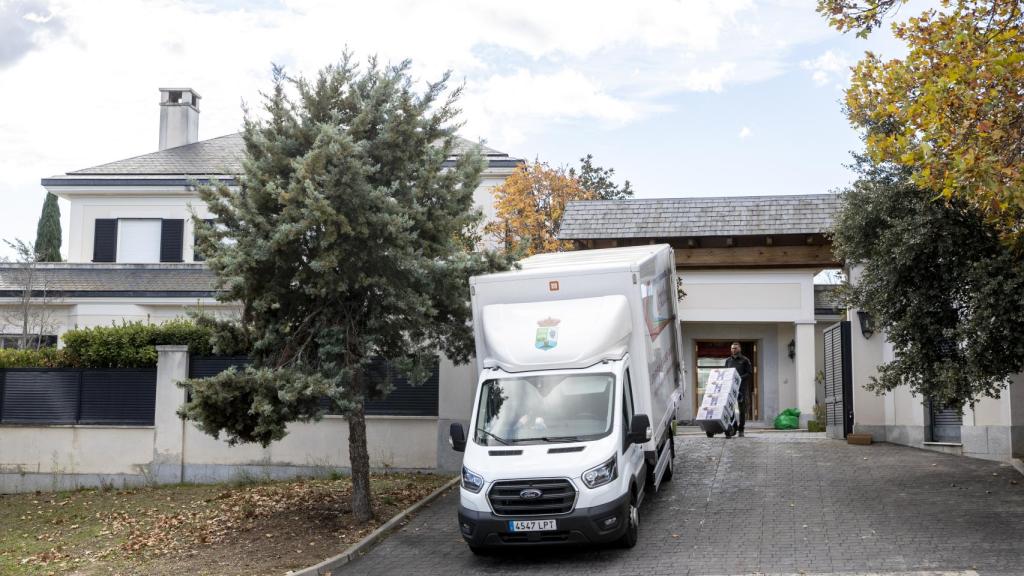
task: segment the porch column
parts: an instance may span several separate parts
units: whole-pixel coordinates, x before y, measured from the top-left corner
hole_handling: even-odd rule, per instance
[[[813,410],[816,399],[815,382],[815,322],[796,322],[795,330],[796,334],[795,340],[796,346],[795,354],[796,370],[797,398],[798,409],[801,411],[800,420],[801,427],[805,427],[808,420],[813,419]]]

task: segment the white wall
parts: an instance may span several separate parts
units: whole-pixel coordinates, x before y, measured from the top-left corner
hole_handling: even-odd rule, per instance
[[[685,322],[815,322],[814,305],[813,270],[735,270],[721,271],[684,269],[679,272],[683,290],[686,294],[679,307],[680,318]]]
[[[72,474],[138,474],[151,461],[154,432],[153,427],[57,426],[23,426],[5,425],[0,427],[0,473],[19,473],[65,475]],[[1,483],[0,492],[4,491]]]
[[[0,494],[26,491],[68,489],[106,484],[118,486],[159,483],[153,472],[155,427],[53,426],[23,426],[1,425],[0,433]],[[184,482],[218,482],[250,477],[278,478],[326,473],[330,470],[349,470],[347,420],[331,416],[318,423],[297,423],[289,426],[289,436],[265,449],[253,444],[232,447],[201,432],[190,424],[184,428]],[[368,450],[374,469],[434,469],[437,461],[435,434],[437,418],[431,417],[369,416],[367,420]]]
[[[68,262],[92,262],[95,219],[146,218],[185,219],[183,261],[194,262],[194,238],[191,217],[192,209],[200,219],[212,217],[207,207],[196,194],[181,187],[141,187],[68,189],[61,187],[51,191],[69,201],[69,212]],[[495,217],[493,189],[502,183],[514,169],[485,169],[480,185],[474,192],[474,204],[483,211],[486,221]]]
[[[83,193],[69,194],[61,191],[62,196],[68,199],[70,204],[70,226],[68,252],[68,263],[92,262],[95,219],[145,218],[185,219],[184,232],[183,261],[188,262],[194,261],[193,243],[194,239],[190,208],[194,208],[199,218],[211,218],[209,210],[196,194],[179,189],[133,190],[116,191],[112,193],[94,192],[90,195]]]

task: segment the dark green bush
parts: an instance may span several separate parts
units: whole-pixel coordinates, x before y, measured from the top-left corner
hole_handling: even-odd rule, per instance
[[[161,324],[150,324],[139,322],[126,322],[120,325],[106,326],[71,330],[63,334],[62,339],[69,362],[74,366],[91,368],[144,367],[156,366],[157,357],[156,345],[188,345],[191,353],[206,355],[211,353],[210,339],[212,334],[209,328],[198,326],[190,320],[177,319]]]
[[[127,322],[117,325],[68,330],[61,337],[64,347],[60,349],[49,348],[37,350],[0,349],[0,368],[38,367],[43,368],[139,368],[155,366],[157,361],[156,345],[187,345],[191,353],[201,355],[221,354],[228,355],[245,354],[244,339],[224,337],[226,322],[200,318],[195,321],[188,319],[175,319],[162,324],[152,324],[140,322]],[[215,351],[212,343],[216,340],[220,344]]]

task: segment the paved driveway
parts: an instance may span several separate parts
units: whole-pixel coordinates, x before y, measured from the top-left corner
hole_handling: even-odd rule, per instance
[[[767,433],[734,439],[682,436],[677,438],[676,478],[643,503],[640,542],[633,550],[520,550],[489,559],[472,556],[456,530],[457,490],[445,496],[365,556],[346,566],[340,574],[376,575],[527,574],[532,576],[599,575],[839,574],[892,573],[957,575],[988,574],[1024,574],[1024,479],[1013,467],[886,444],[859,446],[796,434]]]

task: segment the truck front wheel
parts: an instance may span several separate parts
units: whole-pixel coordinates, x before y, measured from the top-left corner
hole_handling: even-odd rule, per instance
[[[639,509],[635,494],[631,497],[628,510],[627,527],[625,532],[618,541],[619,546],[626,549],[633,548],[636,544],[638,540],[639,530]]]

